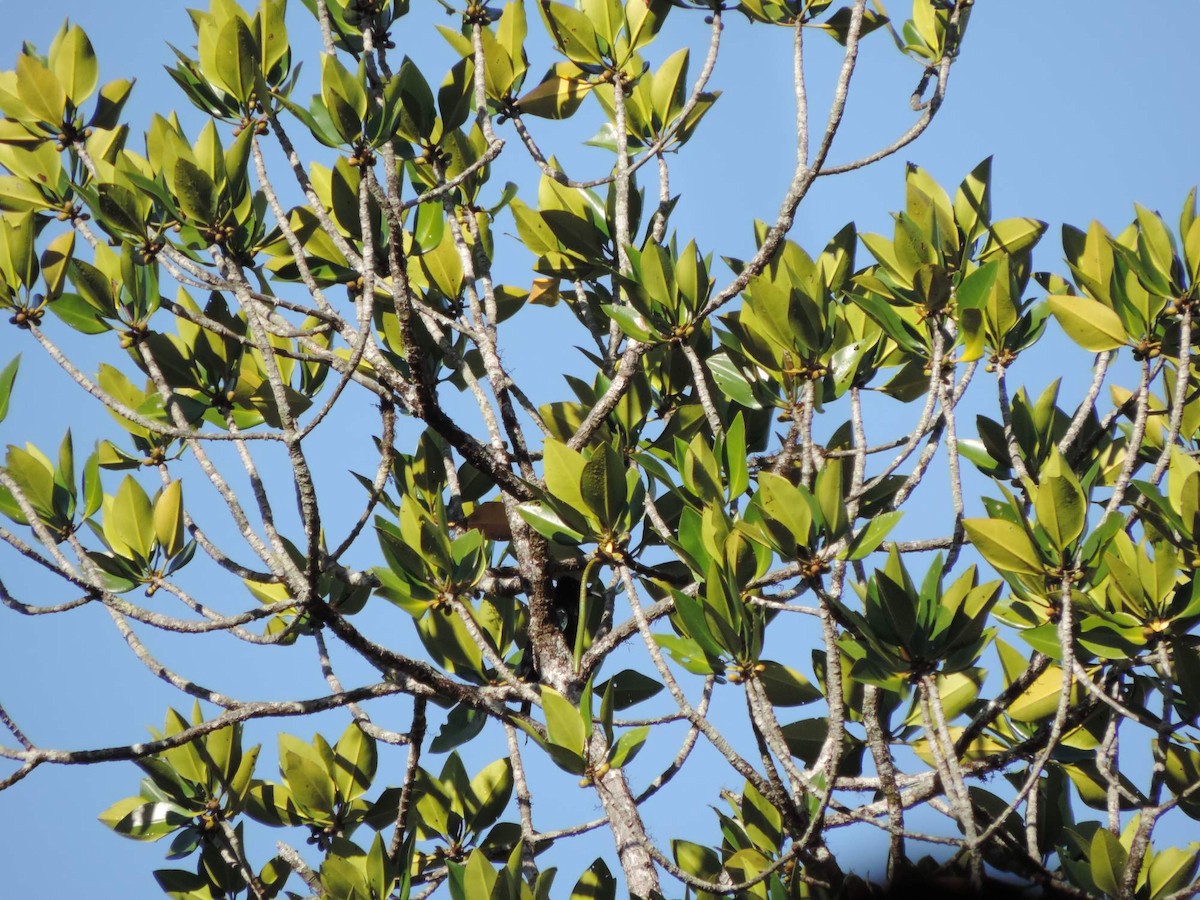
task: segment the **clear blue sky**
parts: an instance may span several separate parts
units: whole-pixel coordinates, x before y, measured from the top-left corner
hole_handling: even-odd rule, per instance
[[[1038,265],[1060,268],[1056,228],[1064,221],[1083,226],[1095,217],[1116,230],[1129,220],[1135,200],[1175,221],[1187,191],[1199,178],[1200,125],[1187,103],[1200,74],[1194,36],[1200,32],[1200,5],[1157,1],[1136,6],[1106,0],[978,0],[945,108],[925,136],[894,158],[866,171],[820,183],[802,207],[794,237],[814,252],[849,219],[868,231],[887,228],[887,213],[903,203],[903,163],[916,161],[950,188],[983,157],[993,154],[996,215],[1032,215],[1052,224]],[[751,219],[772,219],[792,165],[790,65],[786,35],[731,15],[713,86],[726,91],[677,167],[672,187],[685,198],[672,224],[716,255],[746,256],[751,251]],[[191,704],[150,677],[122,646],[103,611],[90,609],[61,618],[24,619],[0,609],[0,698],[37,743],[64,748],[126,743],[144,737],[146,724],[160,724],[167,704],[185,708]],[[149,871],[163,865],[164,845],[144,846],[115,837],[94,820],[98,811],[136,790],[138,774],[130,765],[69,769],[45,767],[0,797],[0,897],[157,896]],[[177,107],[188,122],[198,121],[161,66],[172,58],[164,40],[189,47],[193,39],[183,4],[160,0],[42,0],[31,2],[0,1],[0,66],[11,67],[23,38],[45,49],[64,16],[85,26],[96,46],[104,80],[137,75],[138,84],[126,118],[139,130],[153,112]],[[255,699],[315,695],[324,690],[310,647],[263,656],[220,639],[200,643],[149,636],[153,648],[185,673]],[[19,350],[25,357],[14,410],[0,428],[0,444],[33,441],[52,451],[68,424],[74,428],[79,451],[108,418],[38,357],[37,348],[11,328],[0,329],[0,364]],[[913,72],[893,65],[887,38],[880,33],[866,43],[862,72],[832,161],[850,158],[907,126]],[[550,330],[561,321],[539,310],[530,317],[539,329],[509,336],[516,375],[536,378],[545,365],[541,391],[557,391],[557,356],[531,356],[577,342]],[[394,32],[400,50],[444,72],[450,52],[426,24],[441,9],[431,0],[412,0],[417,11]],[[1047,353],[1017,374],[1036,386],[1061,373],[1074,386],[1087,374],[1083,356]],[[1,549],[0,570],[9,588],[29,603],[61,596]],[[369,466],[369,439],[362,433],[328,454],[331,468]],[[315,27],[297,1],[290,18],[294,43],[313,51]],[[814,102],[827,97],[833,45],[814,58]],[[572,157],[598,175],[605,158],[590,151]],[[695,47],[704,37],[695,13],[683,32]],[[274,750],[270,728],[255,733],[269,761]],[[321,726],[336,736],[345,720],[329,716]],[[591,853],[611,855],[609,838],[602,834]],[[94,370],[99,351],[85,346],[85,369]],[[288,729],[308,736],[317,725],[291,722]],[[572,863],[559,886],[566,889],[582,864]],[[330,474],[331,484],[355,491],[348,478]],[[591,119],[590,135],[600,117],[587,104],[580,114]],[[674,48],[677,20],[661,41]],[[407,722],[407,706],[396,703],[389,708]],[[674,835],[661,817],[660,839]],[[507,177],[529,178],[527,165]],[[905,4],[893,0],[891,11],[899,16]]]

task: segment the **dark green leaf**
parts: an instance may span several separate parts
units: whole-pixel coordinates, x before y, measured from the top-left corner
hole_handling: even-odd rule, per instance
[[[812,684],[800,673],[795,670],[774,661],[764,660],[759,663],[762,668],[757,674],[767,698],[773,706],[784,707],[797,706],[812,702],[822,696],[821,691]]]

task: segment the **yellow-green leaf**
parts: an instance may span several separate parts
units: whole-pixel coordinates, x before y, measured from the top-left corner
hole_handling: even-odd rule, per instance
[[[45,283],[47,295],[52,298],[58,297],[62,292],[69,264],[74,250],[75,231],[66,231],[56,236],[47,246],[41,257],[42,278]]]
[[[64,89],[66,96],[78,108],[94,91],[98,82],[98,65],[92,44],[83,29],[76,25],[68,29],[64,25],[50,46],[49,57],[50,68]]]
[[[117,802],[99,815],[99,820],[120,835],[137,840],[154,840],[190,824],[191,818],[186,812],[170,803],[162,802],[147,802],[143,797],[129,797]]]
[[[148,559],[155,539],[153,510],[148,495],[131,474],[125,478],[114,497],[106,504],[103,525],[104,535],[110,546],[118,555],[129,558],[131,554],[143,560]]]
[[[1082,348],[1094,352],[1100,352],[1115,349],[1127,343],[1127,336],[1120,318],[1116,312],[1098,301],[1079,296],[1057,295],[1047,297],[1051,311],[1067,335]]]
[[[552,743],[582,755],[587,734],[581,712],[561,694],[551,688],[543,687],[542,698],[549,738]]]
[[[213,179],[203,170],[187,159],[180,158],[175,165],[174,174],[175,190],[181,211],[189,218],[195,220],[197,224],[211,224],[216,218],[216,189]]]
[[[1037,243],[1046,230],[1047,223],[1029,218],[1012,218],[998,221],[990,226],[988,240],[979,256],[981,263],[1003,254],[1014,254],[1029,248]]]
[[[1013,523],[998,519],[967,519],[963,524],[970,541],[985,559],[996,569],[1017,574],[1038,575],[1044,570],[1039,555],[1025,530]]]
[[[352,722],[341,736],[334,749],[334,782],[342,799],[347,802],[358,798],[368,790],[374,778],[378,760],[375,739],[364,733],[357,723]]]
[[[217,34],[215,48],[215,73],[226,90],[239,102],[244,103],[254,89],[256,76],[258,71],[257,47],[254,37],[245,21],[240,16],[234,16],[227,21]]]
[[[34,118],[56,128],[61,127],[66,105],[66,92],[56,76],[35,57],[21,53],[16,62],[16,86],[19,99],[27,107]]]
[[[616,881],[602,858],[597,858],[579,879],[571,893],[570,900],[615,900],[617,886]]]
[[[552,119],[562,119],[571,117],[591,89],[578,67],[571,63],[559,63],[546,74],[542,81],[518,100],[516,104],[523,114]]]
[[[176,480],[164,487],[154,505],[153,518],[155,536],[164,553],[170,556],[176,555],[183,547],[184,526],[181,482]]]

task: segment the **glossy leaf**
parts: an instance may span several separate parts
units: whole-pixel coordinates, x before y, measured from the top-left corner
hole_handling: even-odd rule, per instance
[[[1024,529],[1010,522],[998,519],[966,519],[963,524],[971,543],[990,564],[1000,571],[1039,576],[1043,570],[1039,555]]]
[[[797,706],[812,702],[821,697],[821,691],[813,685],[800,673],[793,669],[773,661],[761,661],[762,670],[756,674],[768,699],[773,706],[784,707]]]
[[[78,108],[96,89],[99,69],[93,48],[85,32],[77,24],[68,28],[64,26],[50,46],[49,55],[50,68],[63,88],[68,99]]]
[[[165,486],[154,504],[153,520],[155,539],[167,556],[174,556],[182,550],[184,539],[184,524],[182,494],[182,482],[174,481]]]
[[[155,540],[154,517],[150,499],[142,487],[133,476],[127,476],[122,482],[117,493],[105,507],[104,524],[104,535],[110,546],[120,555],[145,560],[149,558]]]
[[[580,710],[554,689],[543,687],[542,696],[548,733],[552,743],[582,755],[587,737],[587,732]]]
[[[596,689],[600,695],[610,688],[613,694],[613,710],[622,711],[656,695],[663,689],[663,683],[634,670],[628,669],[619,672]]]
[[[192,817],[185,811],[170,803],[158,802],[147,802],[141,797],[130,797],[116,803],[99,815],[100,821],[122,836],[138,840],[156,840],[189,824]]]
[[[873,517],[854,537],[842,558],[849,560],[857,560],[862,559],[878,548],[898,522],[903,515],[902,511],[896,510]]]
[[[1051,311],[1067,335],[1083,349],[1095,352],[1117,349],[1127,342],[1126,332],[1119,316],[1112,309],[1090,298],[1074,296],[1050,296],[1048,300]]]

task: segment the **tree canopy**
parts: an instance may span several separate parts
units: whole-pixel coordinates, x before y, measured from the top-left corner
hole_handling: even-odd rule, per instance
[[[255,10],[218,0],[186,14],[168,74],[194,111],[125,123],[131,80],[105,80],[85,29],[66,22],[44,53],[28,43],[0,88],[0,306],[6,313],[0,408],[36,402],[15,354],[44,354],[112,417],[102,434],[66,433],[57,448],[10,443],[0,466],[1,599],[11,614],[58,617],[100,608],[145,670],[182,696],[146,739],[47,747],[0,706],[0,791],[46,767],[132,761],[142,774],[99,818],[118,835],[168,847],[152,878],[174,898],[371,898],[838,897],[862,890],[841,834],[878,841],[886,857],[873,876],[981,890],[1001,878],[1071,896],[1180,900],[1200,892],[1200,681],[1200,379],[1191,361],[1200,254],[1195,190],[1169,218],[1139,205],[1129,225],[1062,228],[1062,271],[1034,268],[1046,222],[994,215],[990,158],[947,187],[910,163],[888,234],[846,227],[807,249],[793,235],[798,210],[819,178],[844,177],[910,147],[940,112],[967,37],[973,0],[915,0],[901,12],[875,0],[596,0],[450,4],[437,34],[404,31],[408,0],[261,0]],[[724,31],[750,27],[791,33],[796,162],[773,221],[746,220],[755,247],[745,259],[697,243],[670,182],[679,154],[729,154],[705,129]],[[895,54],[912,64],[911,122],[859,159],[838,159],[835,142],[865,54]],[[319,687],[274,696],[222,672],[221,651],[233,643],[311,666]],[[1009,383],[1014,366],[1047,348],[1093,373],[1082,397],[1060,398],[1059,383]],[[601,124],[586,143],[607,155],[598,178],[576,171],[571,147],[550,145],[585,115]],[[544,307],[556,318],[543,341],[578,346],[563,373],[540,364],[527,333]],[[161,633],[209,647],[206,670],[175,665]],[[816,43],[838,49],[826,104],[811,83]],[[449,71],[421,69],[405,47],[426,39],[448,47]],[[698,61],[674,31],[703,19],[709,44]],[[315,28],[322,51],[303,68],[289,34]],[[646,824],[655,803],[674,811],[674,834]],[[513,156],[532,166],[533,178],[506,181]],[[277,737],[264,747],[247,736],[266,720]],[[33,597],[9,571],[39,571]]]

